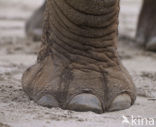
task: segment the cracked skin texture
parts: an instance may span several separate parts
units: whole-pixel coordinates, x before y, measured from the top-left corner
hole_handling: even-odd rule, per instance
[[[103,112],[120,110],[128,108],[135,102],[136,96],[136,90],[132,80],[129,74],[120,61],[117,51],[118,20],[119,4],[119,0],[100,0],[102,1],[94,0],[47,0],[46,5],[43,32],[42,43],[40,51],[38,55],[38,60],[36,64],[27,69],[23,75],[22,82],[23,88],[30,98],[40,105],[50,107],[59,107],[63,109],[68,109],[78,111],[92,111],[98,113],[103,113]]]

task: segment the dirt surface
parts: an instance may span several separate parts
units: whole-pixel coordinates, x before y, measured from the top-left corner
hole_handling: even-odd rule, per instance
[[[122,36],[119,41],[119,53],[123,63],[129,71],[132,76],[137,88],[138,96],[137,100],[134,106],[129,109],[122,111],[109,113],[105,113],[100,115],[90,112],[84,113],[80,113],[66,110],[62,110],[58,108],[49,109],[39,106],[32,101],[29,100],[27,96],[23,91],[21,85],[21,78],[22,74],[26,68],[33,64],[36,60],[36,55],[39,48],[40,42],[33,42],[25,37],[24,29],[24,25],[26,20],[37,7],[40,6],[43,1],[41,0],[28,0],[24,1],[18,0],[0,0],[0,127],[124,127],[128,127],[128,125],[123,125],[122,122],[123,118],[122,117],[124,114],[130,121],[132,114],[134,117],[153,118],[155,121],[155,125],[152,127],[156,127],[156,53],[148,52],[137,46],[136,45],[133,39],[128,39]],[[122,6],[120,18],[120,35],[125,35],[130,37],[134,37],[137,19],[141,3],[140,0],[124,0],[120,2]],[[149,127],[149,125],[145,126]]]

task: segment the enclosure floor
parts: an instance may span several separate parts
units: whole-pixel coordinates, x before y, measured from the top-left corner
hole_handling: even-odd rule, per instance
[[[90,112],[85,113],[81,113],[65,110],[67,111],[56,108],[50,109],[39,106],[32,101],[29,100],[27,96],[23,91],[21,85],[21,77],[24,70],[34,63],[35,63],[36,59],[36,54],[39,48],[40,42],[33,42],[25,38],[24,25],[26,20],[31,14],[33,10],[39,6],[42,2],[42,0],[0,0],[0,127],[124,127],[124,125],[122,125],[123,115],[130,119],[132,115],[136,117],[140,116],[144,118],[156,118],[156,97],[156,53],[153,53],[145,51],[143,49],[136,46],[134,41],[123,38],[119,40],[119,53],[123,63],[129,71],[132,76],[137,88],[138,95],[136,103],[129,109],[122,111],[109,113],[105,113],[100,115]],[[121,19],[120,30],[120,35],[124,34],[133,37],[135,33],[135,28],[140,4],[139,0],[124,0],[120,3],[122,4],[120,19]],[[126,5],[128,8],[126,13],[125,9]],[[125,127],[128,127],[126,124]]]

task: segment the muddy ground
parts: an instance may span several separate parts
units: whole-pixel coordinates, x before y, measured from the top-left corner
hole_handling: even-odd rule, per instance
[[[23,91],[21,85],[21,78],[22,74],[26,68],[33,64],[36,60],[36,55],[39,48],[40,42],[33,42],[29,39],[26,38],[24,31],[24,26],[25,22],[35,9],[44,1],[40,0],[28,0],[24,1],[18,0],[0,0],[0,127],[123,127],[122,122],[122,115],[126,116],[130,120],[132,115],[136,117],[140,116],[144,118],[151,118],[155,119],[155,125],[152,127],[156,127],[156,53],[144,51],[144,49],[136,46],[134,39],[133,40],[135,34],[137,18],[141,4],[140,0],[123,0],[121,3],[120,27],[119,52],[121,58],[123,63],[129,71],[132,76],[137,88],[138,95],[136,103],[129,109],[122,111],[110,113],[105,113],[100,115],[90,112],[85,113],[81,113],[70,111],[65,111],[58,108],[49,109],[39,106],[32,101],[29,100],[27,96]],[[126,124],[125,127],[129,127]]]

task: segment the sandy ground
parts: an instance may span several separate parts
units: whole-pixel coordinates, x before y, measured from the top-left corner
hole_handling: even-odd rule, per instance
[[[40,42],[36,43],[30,40],[26,39],[24,31],[24,25],[26,20],[31,14],[43,1],[41,0],[28,0],[24,1],[18,0],[0,0],[0,127],[124,127],[122,123],[122,115],[126,116],[130,120],[132,115],[135,117],[151,118],[155,119],[155,125],[152,127],[156,127],[156,53],[148,52],[136,46],[133,40],[135,33],[137,18],[141,4],[140,0],[124,0],[120,3],[122,4],[120,19],[120,35],[125,35],[132,38],[129,39],[121,37],[119,41],[119,53],[123,63],[129,71],[132,76],[137,88],[138,96],[137,100],[134,106],[129,109],[122,111],[110,113],[105,113],[100,115],[90,112],[85,113],[81,113],[70,111],[65,111],[58,108],[49,109],[39,106],[32,101],[30,101],[23,91],[21,85],[21,77],[24,70],[35,62],[36,58],[36,54],[39,48]],[[125,127],[128,127],[126,124]],[[149,125],[145,126],[149,127]]]

